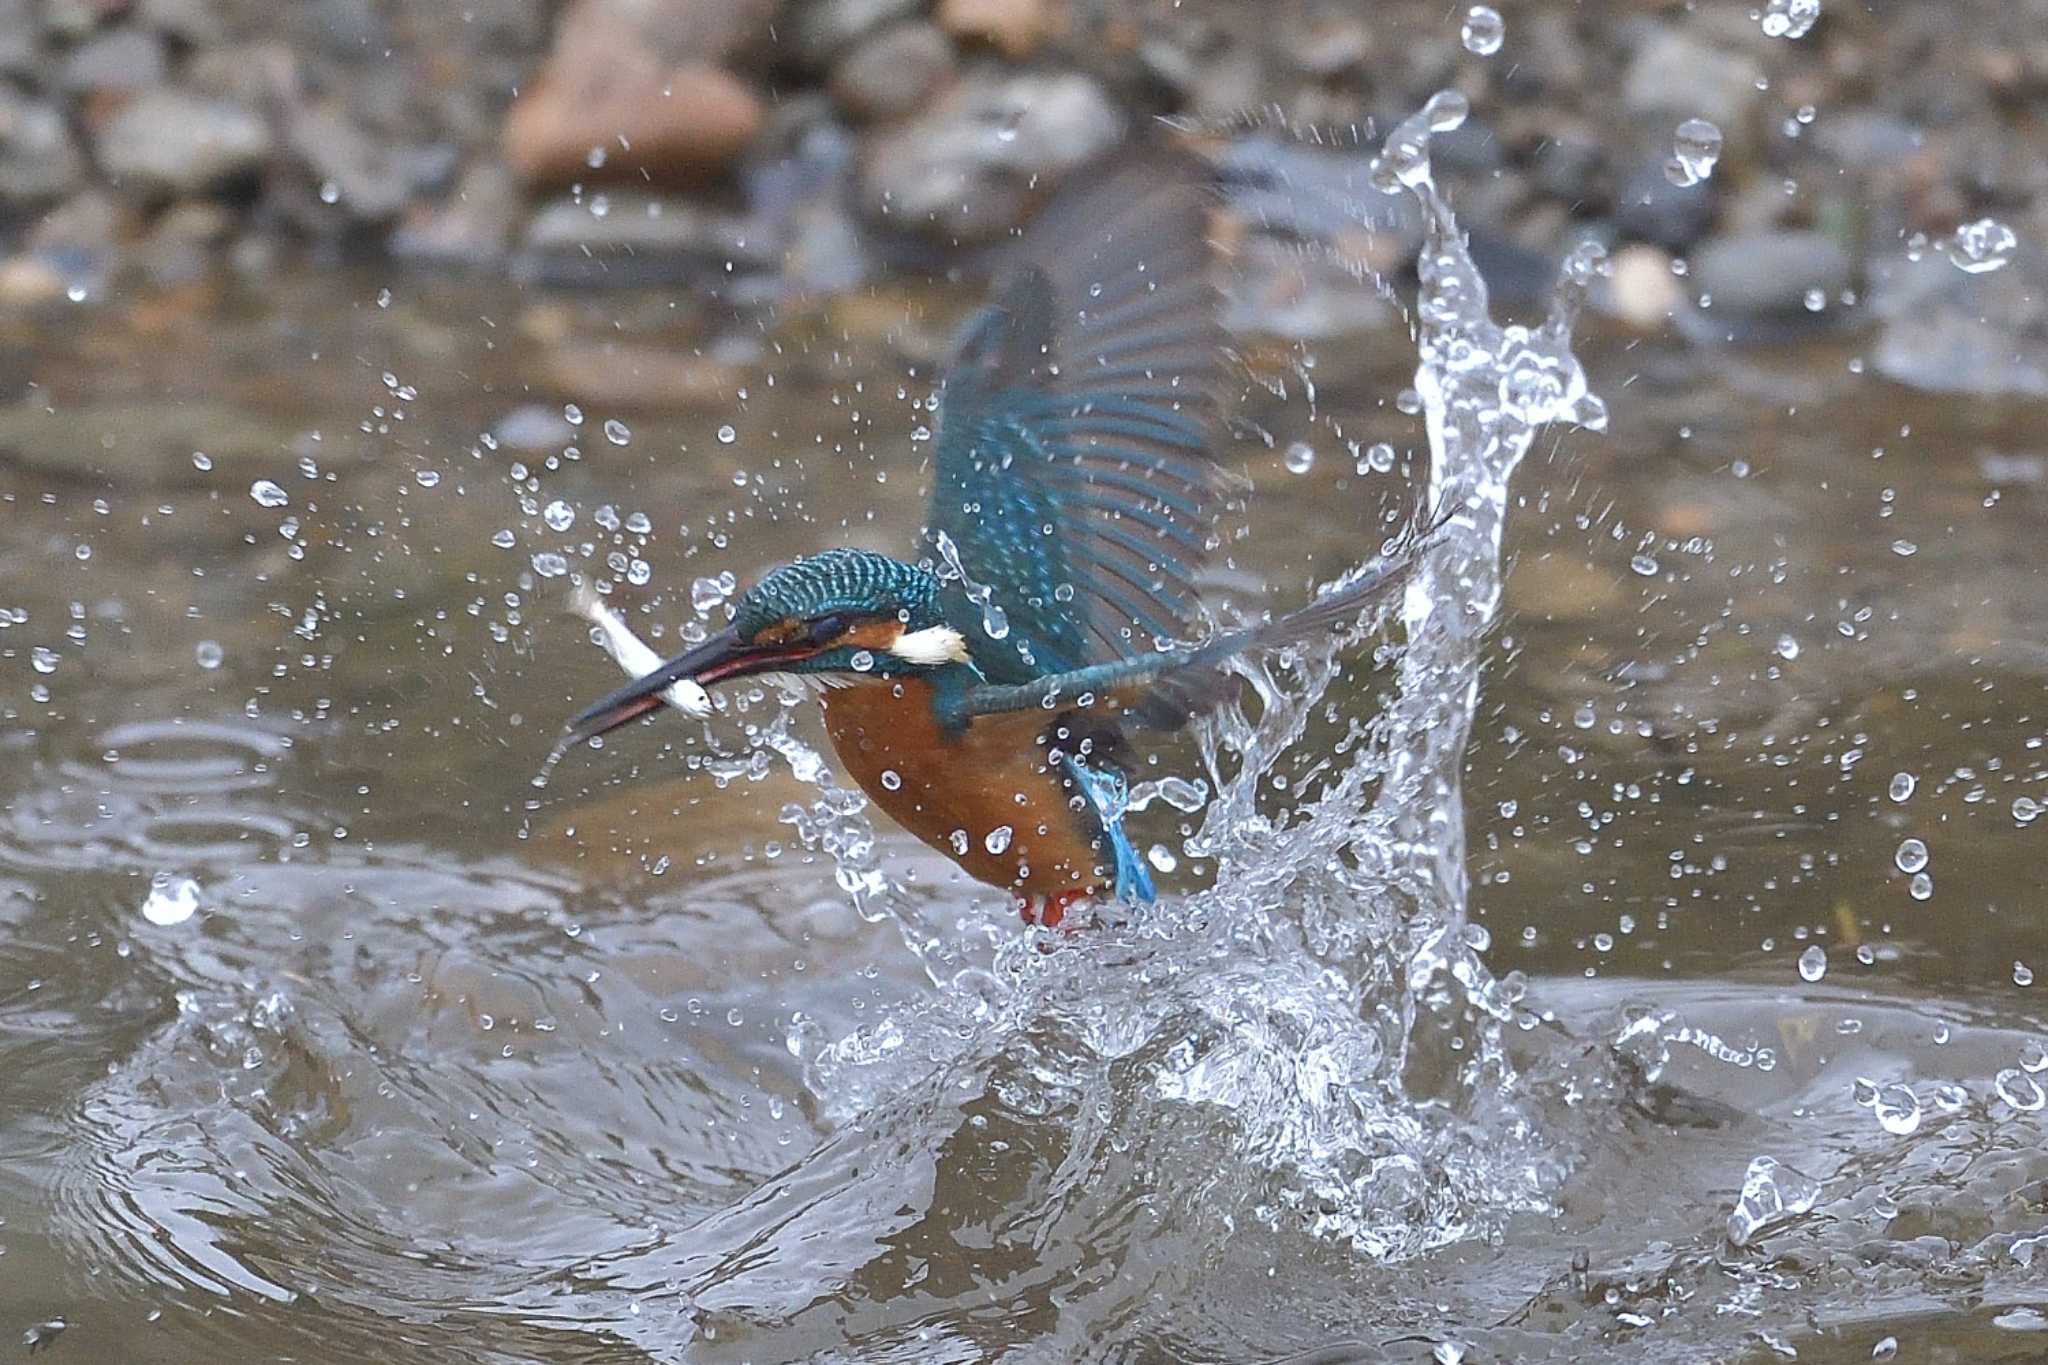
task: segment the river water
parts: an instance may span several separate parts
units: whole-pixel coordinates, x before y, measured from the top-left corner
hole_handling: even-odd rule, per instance
[[[731,582],[824,543],[906,548],[919,525],[934,360],[970,295],[915,281],[755,314],[664,293],[566,295],[420,277],[315,275],[91,304],[0,338],[0,715],[0,1326],[76,1360],[707,1361],[2032,1359],[2048,1346],[2042,809],[2048,806],[2048,597],[2038,587],[2048,472],[2039,405],[1917,396],[1864,372],[1855,329],[1798,347],[1709,350],[1582,327],[1574,347],[1608,427],[1547,427],[1404,612],[1422,640],[1429,605],[1483,596],[1495,529],[1505,554],[1462,766],[1463,862],[1393,855],[1446,847],[1415,791],[1393,812],[1379,796],[1448,750],[1411,742],[1462,713],[1463,685],[1427,698],[1398,646],[1271,662],[1216,728],[1166,747],[1130,821],[1169,893],[1158,910],[1041,945],[1000,898],[865,814],[812,759],[816,719],[768,694],[735,698],[708,727],[668,716],[538,774],[561,719],[616,678],[567,605],[574,578],[602,577],[657,649],[715,617]],[[1291,603],[1371,555],[1423,496],[1433,401],[1406,328],[1305,344],[1255,337],[1239,460],[1254,488],[1210,588],[1227,610]]]

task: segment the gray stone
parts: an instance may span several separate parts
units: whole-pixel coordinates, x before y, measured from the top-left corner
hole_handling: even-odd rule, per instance
[[[1871,310],[1883,324],[1871,358],[1877,371],[1895,382],[1932,393],[2048,397],[2048,253],[2026,242],[2004,268],[1973,275],[1958,269],[1938,246],[1929,246],[1917,262],[1892,253],[1873,267],[1869,289]]]
[[[66,58],[59,76],[60,88],[73,93],[98,92],[130,92],[161,86],[166,76],[166,59],[161,38],[145,29],[123,27],[101,34],[76,47]]]
[[[954,72],[953,43],[935,25],[915,21],[888,28],[859,45],[831,71],[830,89],[841,106],[857,119],[884,120],[909,114],[921,106]]]
[[[851,46],[879,28],[914,15],[923,8],[922,0],[814,0],[796,10],[793,35],[798,57],[813,67],[827,67],[845,54]]]
[[[1718,202],[1713,178],[1688,186],[1674,185],[1663,169],[1668,154],[1640,163],[1617,192],[1614,214],[1616,228],[1627,238],[1652,243],[1681,252],[1713,228]]]
[[[1830,238],[1818,232],[1794,230],[1757,232],[1715,239],[1697,251],[1691,259],[1692,277],[1700,293],[1711,296],[1712,310],[1747,315],[1805,312],[1804,298],[1809,290],[1819,289],[1831,299],[1850,283],[1851,264],[1845,251]]]
[[[171,90],[158,90],[138,96],[108,124],[96,148],[101,166],[111,179],[129,189],[175,196],[198,194],[259,171],[272,152],[273,141],[269,128],[257,114],[239,103]]]
[[[1659,28],[1649,32],[1632,57],[1624,81],[1623,100],[1630,111],[1675,116],[1676,120],[1697,116],[1716,123],[1729,138],[1736,135],[1738,126],[1761,97],[1756,84],[1764,73],[1752,59],[1708,43],[1677,29]]]
[[[347,217],[362,222],[386,222],[396,217],[406,205],[413,187],[404,159],[345,115],[329,108],[297,111],[291,118],[289,140],[291,151],[304,163],[318,188],[319,198]]]
[[[0,88],[0,202],[36,204],[60,197],[76,186],[84,172],[85,163],[60,112],[49,105],[33,102]]]
[[[222,41],[225,34],[219,15],[210,0],[139,0],[135,11],[139,20],[161,34],[194,47],[212,46]]]
[[[30,0],[0,0],[0,75],[30,77],[36,74],[41,62],[37,25],[33,17]]]
[[[550,203],[534,214],[511,265],[516,278],[544,283],[628,286],[684,282],[774,264],[776,245],[766,233],[754,233],[749,220],[681,200],[638,194],[618,193]]]
[[[881,223],[954,241],[987,241],[1020,222],[1037,187],[1107,151],[1123,134],[1124,118],[1094,81],[1078,73],[1014,72],[985,68],[968,75],[921,116],[895,128],[872,145],[860,180],[863,211]]]
[[[485,161],[469,167],[445,202],[412,215],[392,233],[387,247],[396,258],[422,263],[489,268],[502,263],[508,251],[512,230],[523,208],[523,194],[515,176],[499,162]]]

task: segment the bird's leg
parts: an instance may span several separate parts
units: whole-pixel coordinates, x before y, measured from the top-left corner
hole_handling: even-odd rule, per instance
[[[1049,928],[1058,928],[1062,923],[1068,909],[1077,903],[1088,899],[1090,895],[1088,889],[1074,888],[1047,896],[1018,897],[1019,913],[1026,924]]]

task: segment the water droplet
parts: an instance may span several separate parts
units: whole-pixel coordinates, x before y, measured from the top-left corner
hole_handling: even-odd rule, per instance
[[[1362,476],[1371,473],[1388,473],[1394,468],[1396,456],[1392,446],[1384,442],[1377,442],[1366,448],[1356,465],[1356,473]]]
[[[2023,961],[2015,960],[2012,969],[2012,980],[2016,986],[2027,987],[2034,982],[2034,974],[2031,968]]]
[[[1775,646],[1775,651],[1778,656],[1788,661],[1798,659],[1801,648],[1798,641],[1790,635],[1786,634],[1779,637]]]
[[[693,580],[690,595],[693,608],[700,615],[707,613],[724,601],[730,593],[732,585],[730,575],[722,575],[718,578],[700,577]]]
[[[610,443],[622,447],[628,445],[631,439],[631,431],[625,423],[617,419],[608,419],[603,425],[603,431],[606,438]]]
[[[1289,473],[1297,475],[1307,474],[1312,470],[1316,459],[1316,453],[1312,445],[1302,441],[1297,441],[1289,444],[1284,453],[1284,464]]]
[[[964,856],[969,852],[971,845],[970,839],[965,829],[955,829],[949,836],[950,846],[956,855]]]
[[[1925,901],[1931,898],[1934,891],[1934,884],[1931,875],[1923,871],[1913,875],[1908,885],[1909,894],[1915,901]]]
[[[1655,558],[1646,553],[1638,553],[1631,559],[1631,570],[1640,576],[1653,577],[1660,572],[1660,564]]]
[[[1822,13],[1820,0],[1769,0],[1760,18],[1760,26],[1765,36],[1795,40],[1805,36],[1812,28]]]
[[[2030,824],[2042,814],[2045,808],[2042,803],[2026,796],[2014,797],[2010,807],[2010,813],[2016,824],[2023,826]]]
[[[1500,50],[1504,42],[1505,26],[1502,17],[1495,9],[1484,5],[1474,5],[1467,12],[1460,31],[1461,42],[1466,49],[1476,55],[1491,56]]]
[[[509,529],[499,529],[491,538],[493,545],[503,549],[512,549],[516,542],[515,533]]]
[[[1813,313],[1818,313],[1824,311],[1827,301],[1825,292],[1818,288],[1810,288],[1803,294],[1803,303],[1806,310]]]
[[[1799,975],[1809,983],[1819,982],[1825,976],[1827,968],[1827,957],[1824,949],[1816,944],[1807,947],[1801,954],[1797,962]]]
[[[1892,552],[1899,557],[1910,557],[1917,553],[1917,544],[1905,539],[1896,539],[1891,546]]]
[[[1881,1127],[1888,1133],[1897,1136],[1908,1136],[1917,1131],[1921,1125],[1923,1113],[1920,1103],[1912,1090],[1904,1084],[1895,1083],[1881,1086],[1869,1106]]]
[[[437,486],[441,478],[441,474],[436,470],[423,468],[415,472],[415,483],[424,488],[432,488]]]
[[[2031,1113],[2040,1111],[2048,1102],[2048,1095],[2044,1095],[2042,1088],[2032,1077],[2013,1067],[1998,1071],[1994,1079],[1994,1087],[2001,1100],[2017,1111]]]
[[[1925,868],[1929,860],[1928,848],[1923,841],[1915,837],[1909,837],[1901,842],[1895,853],[1895,863],[1899,870],[1909,874],[1918,872]]]
[[[558,499],[550,502],[543,511],[543,520],[550,530],[558,532],[566,532],[573,526],[576,515],[574,510],[564,501]]]
[[[276,508],[288,505],[290,500],[289,494],[272,480],[262,479],[253,482],[250,488],[250,495],[259,505],[269,508]]]
[[[1701,183],[1710,177],[1722,152],[1723,136],[1717,125],[1705,119],[1691,118],[1681,123],[1675,131],[1673,159],[1666,165],[1666,178],[1679,187],[1687,187]]]
[[[192,463],[195,469],[203,472],[210,471],[213,467],[213,462],[210,456],[202,451],[194,451],[192,455]]]
[[[199,908],[201,892],[198,882],[190,877],[179,877],[167,872],[158,872],[152,879],[151,889],[141,907],[141,913],[150,923],[162,926],[176,925],[190,918]]]
[[[1899,1344],[1897,1338],[1893,1336],[1885,1336],[1877,1341],[1872,1349],[1871,1358],[1876,1361],[1890,1361],[1896,1358],[1899,1350]]]
[[[1736,1247],[1748,1246],[1765,1228],[1812,1211],[1822,1189],[1819,1181],[1768,1156],[1757,1156],[1748,1166],[1739,1197],[1727,1223],[1727,1240]]]
[[[550,552],[540,552],[532,556],[531,565],[535,573],[543,578],[553,578],[567,574],[569,566],[565,557],[558,553]]]
[[[1431,96],[1425,105],[1422,114],[1431,132],[1440,133],[1456,131],[1463,126],[1469,116],[1470,106],[1467,97],[1457,90],[1444,89]]]
[[[737,433],[735,428],[729,424],[720,426],[716,434],[717,440],[722,444],[733,444],[737,439]]]
[[[1977,274],[1999,270],[2009,263],[2018,245],[2017,234],[2006,224],[1987,217],[1960,226],[1942,245],[1951,262],[1966,273]]]
[[[324,204],[333,205],[338,203],[341,197],[341,191],[339,185],[331,179],[323,181],[318,190],[318,196]]]
[[[563,416],[566,422],[572,427],[580,427],[585,420],[583,412],[578,404],[571,403],[564,405]]]
[[[1003,825],[991,830],[984,840],[984,847],[990,855],[1001,855],[1010,847],[1014,831],[1011,826]]]
[[[1916,787],[1916,779],[1913,774],[1903,771],[1894,774],[1890,782],[1888,797],[1895,803],[1903,803],[1910,799]]]
[[[59,656],[54,650],[41,646],[35,646],[31,652],[31,665],[36,672],[47,675],[55,672],[59,664]]]
[[[894,791],[901,789],[902,780],[899,774],[891,769],[884,769],[880,775],[880,782],[885,790]]]
[[[67,300],[76,304],[85,302],[89,296],[88,286],[81,282],[73,282],[66,288],[66,296]]]
[[[1177,859],[1171,849],[1162,843],[1155,843],[1147,850],[1147,860],[1157,870],[1163,873],[1169,873],[1177,869]]]
[[[849,661],[849,665],[853,671],[864,673],[872,671],[876,663],[876,658],[870,650],[860,649],[853,654]]]
[[[211,671],[219,668],[224,660],[224,648],[215,640],[201,640],[195,647],[195,661],[200,668]]]

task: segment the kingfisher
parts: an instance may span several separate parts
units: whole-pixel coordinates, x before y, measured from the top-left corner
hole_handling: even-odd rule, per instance
[[[769,572],[736,599],[727,625],[678,656],[658,662],[643,644],[637,679],[573,717],[556,752],[605,734],[669,702],[700,718],[712,714],[708,688],[753,678],[817,692],[827,733],[847,774],[896,822],[977,879],[1014,894],[1026,921],[1052,927],[1085,898],[1151,902],[1155,887],[1121,824],[1137,732],[1176,731],[1232,695],[1231,657],[1355,630],[1404,580],[1423,536],[1412,533],[1302,608],[1245,628],[1210,627],[1198,577],[1240,486],[1217,457],[1234,372],[1211,277],[1210,182],[1198,160],[1153,147],[1078,174],[1010,245],[985,305],[964,325],[939,387],[925,543],[914,560],[853,548],[826,549]],[[631,635],[598,605],[592,615],[619,640]]]

